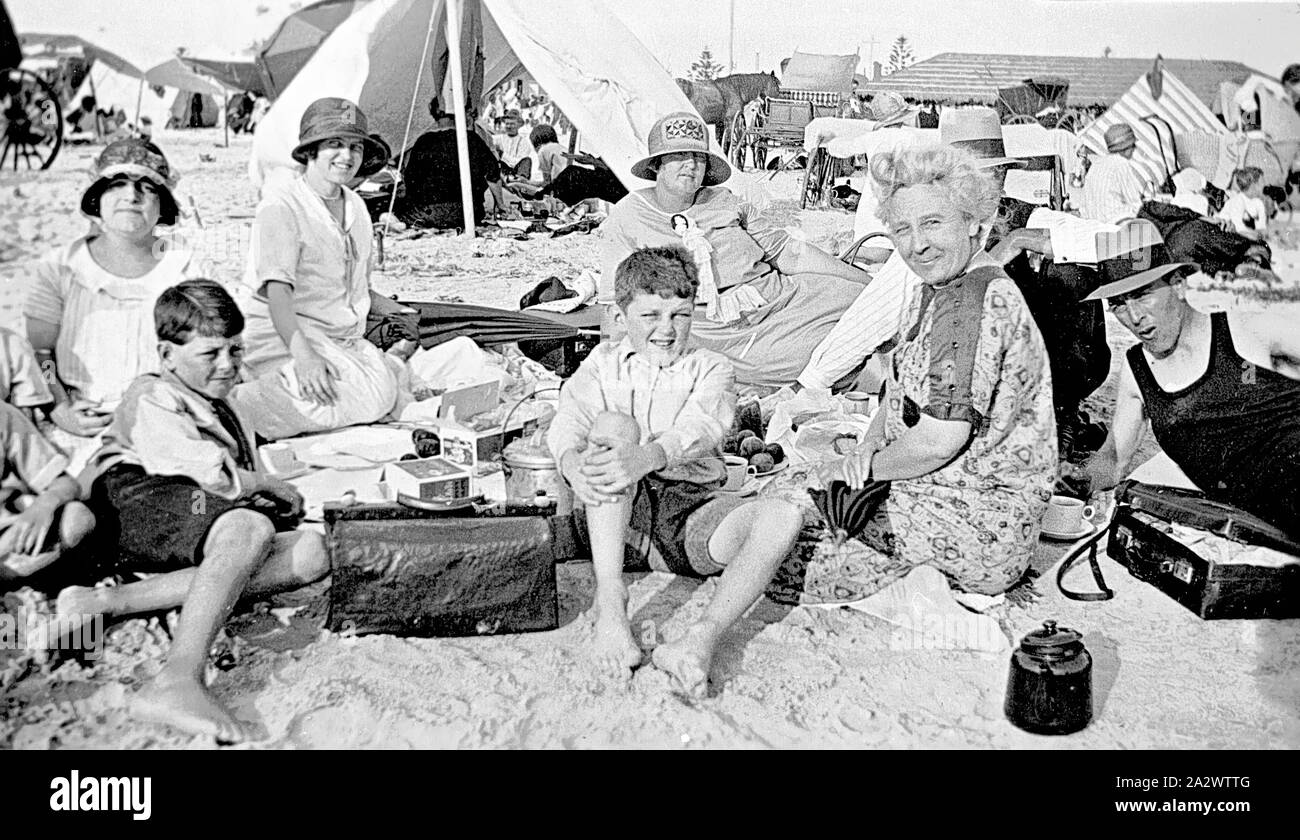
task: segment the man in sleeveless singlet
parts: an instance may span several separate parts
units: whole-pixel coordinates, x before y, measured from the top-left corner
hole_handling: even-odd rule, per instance
[[[1121,371],[1112,430],[1102,449],[1081,468],[1064,470],[1089,479],[1094,488],[1113,486],[1129,472],[1146,420],[1163,450],[1209,498],[1239,507],[1294,535],[1300,534],[1300,332],[1293,328],[1295,314],[1263,313],[1201,313],[1187,304],[1184,279],[1196,266],[1173,262],[1153,226],[1138,220],[1122,227],[1119,255],[1098,265],[1105,282],[1090,298],[1105,300],[1118,319],[1141,342],[1128,350]]]

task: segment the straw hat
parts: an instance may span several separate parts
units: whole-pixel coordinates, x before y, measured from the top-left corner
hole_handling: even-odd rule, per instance
[[[342,98],[328,97],[314,101],[306,110],[301,118],[299,143],[290,154],[296,162],[306,164],[310,158],[310,150],[319,142],[331,139],[354,140],[362,142],[365,148],[362,164],[356,175],[366,177],[379,171],[391,156],[391,149],[379,136],[368,134],[366,117],[356,104]]]
[[[1126,294],[1151,284],[1182,268],[1199,269],[1195,263],[1174,261],[1156,226],[1147,220],[1132,220],[1121,224],[1118,233],[1098,233],[1096,242],[1099,259],[1097,268],[1103,284],[1083,300],[1101,300]]]
[[[873,95],[872,100],[867,104],[864,112],[867,119],[878,123],[877,128],[881,128],[902,123],[915,114],[919,109],[915,106],[908,105],[902,95],[892,91],[883,91]]]
[[[731,168],[725,160],[710,150],[707,125],[696,115],[686,112],[675,112],[662,117],[652,126],[647,143],[649,154],[632,165],[631,172],[636,177],[651,181],[655,180],[657,167],[651,166],[662,156],[677,152],[696,152],[705,154],[708,160],[703,185],[712,186],[725,182],[731,176]]]
[[[980,159],[980,167],[985,169],[1001,166],[1021,168],[1025,165],[1023,160],[1007,157],[1004,144],[1001,123],[997,113],[993,108],[980,106],[966,108],[944,109],[940,115],[939,126],[940,141],[944,144],[966,149]]]
[[[109,144],[96,160],[94,173],[95,179],[82,195],[80,210],[89,217],[98,218],[100,213],[100,200],[103,193],[115,179],[124,176],[137,180],[149,180],[158,192],[160,203],[159,225],[175,225],[179,214],[178,206],[171,191],[178,179],[171,169],[162,151],[152,143],[138,138],[125,138]]]

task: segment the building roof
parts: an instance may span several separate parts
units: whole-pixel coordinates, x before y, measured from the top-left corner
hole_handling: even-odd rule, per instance
[[[996,101],[998,88],[1014,86],[1028,78],[1056,76],[1070,80],[1068,104],[1078,106],[1111,105],[1128,91],[1138,77],[1152,70],[1153,59],[1062,56],[1037,56],[967,53],[943,53],[869,83],[867,91],[895,91],[910,99],[961,102],[973,101],[991,104]],[[1211,107],[1217,101],[1220,82],[1227,81],[1241,83],[1257,70],[1235,61],[1164,59],[1164,66],[1188,86],[1202,102]]]

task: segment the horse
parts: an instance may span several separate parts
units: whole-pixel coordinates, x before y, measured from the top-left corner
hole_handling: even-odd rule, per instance
[[[773,73],[734,74],[710,80],[691,81],[679,78],[675,81],[706,123],[714,124],[719,147],[727,149],[726,136],[736,117],[746,104],[756,99],[766,99],[777,95],[779,91],[779,81]]]

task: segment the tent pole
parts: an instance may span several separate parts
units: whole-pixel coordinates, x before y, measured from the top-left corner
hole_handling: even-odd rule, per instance
[[[145,80],[141,78],[138,86],[137,105],[134,124],[138,131],[140,124],[140,113],[142,102],[142,96]]]
[[[446,23],[451,87],[457,135],[457,146],[464,228],[463,238],[472,238],[476,235],[468,149],[468,127],[465,109],[463,75],[460,52],[460,22],[461,0],[445,0],[447,21]]]
[[[224,147],[228,149],[229,145],[228,105],[229,99],[229,91],[223,88],[223,105],[222,116],[224,139]]]

